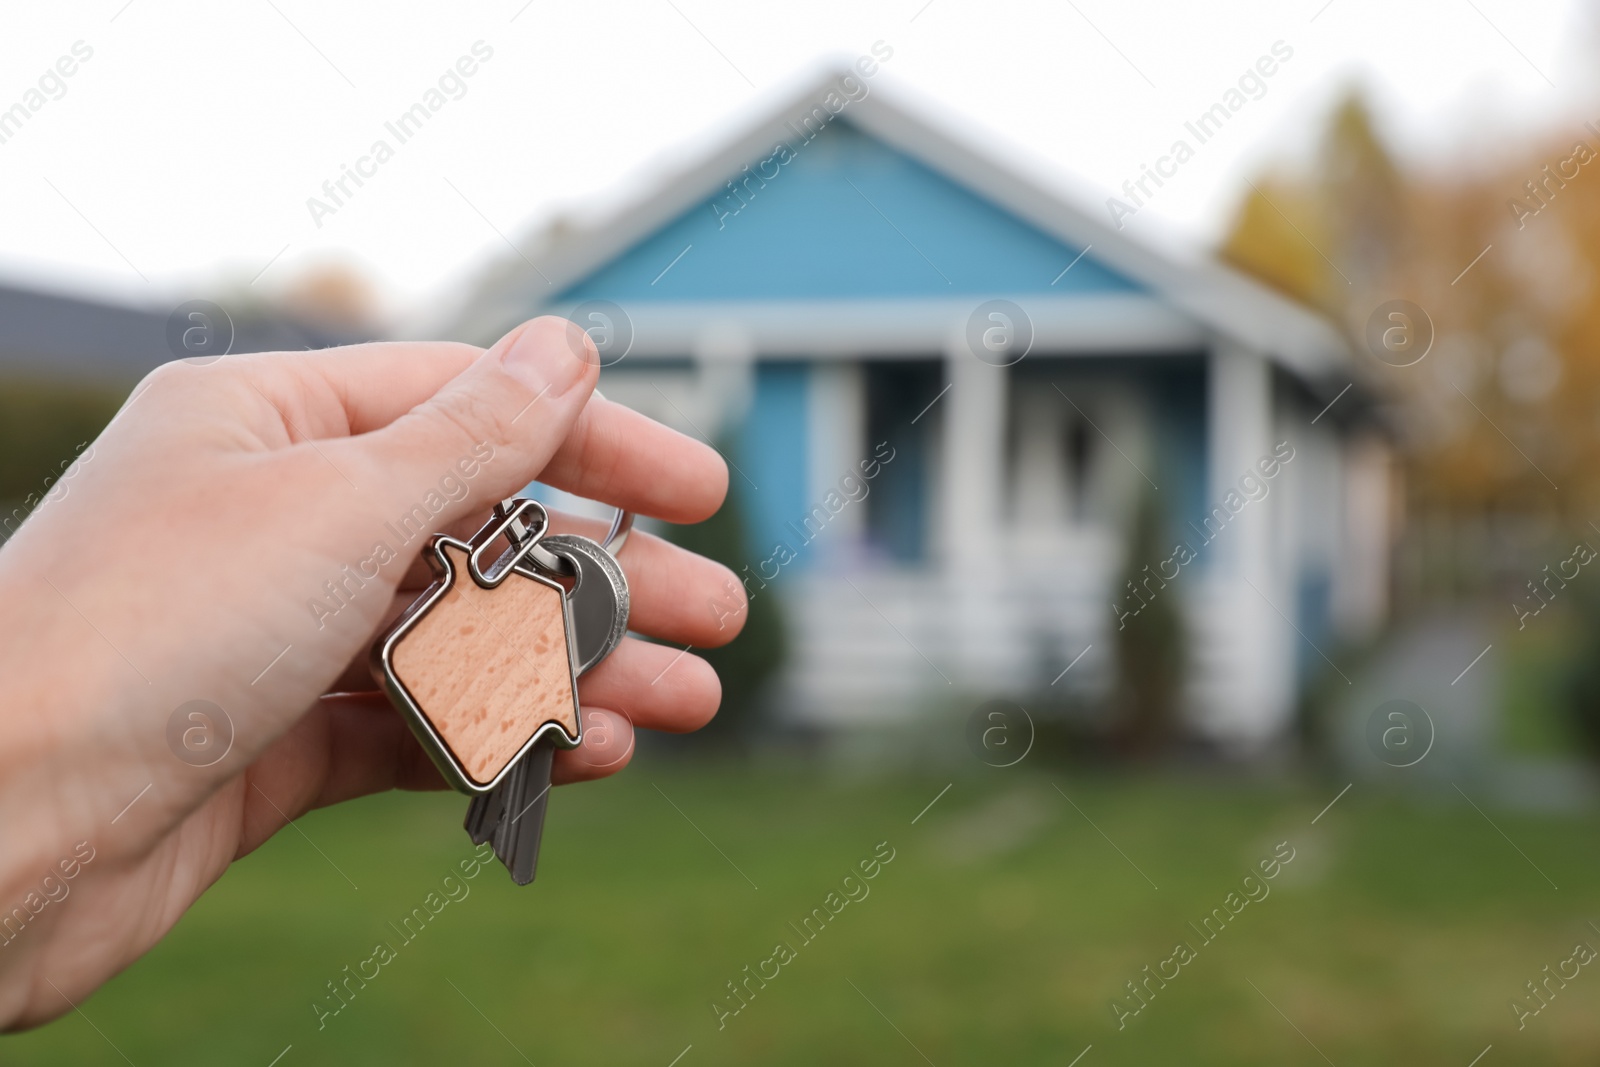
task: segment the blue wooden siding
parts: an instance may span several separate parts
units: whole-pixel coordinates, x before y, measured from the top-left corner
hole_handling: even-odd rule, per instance
[[[1160,357],[1140,361],[1138,378],[1152,405],[1159,484],[1171,536],[1201,550],[1201,560],[1208,564],[1210,555],[1202,549],[1188,523],[1200,524],[1208,513],[1209,471],[1206,400],[1207,364],[1204,353],[1189,357]]]
[[[1299,577],[1295,612],[1300,633],[1306,639],[1296,643],[1296,679],[1305,680],[1326,672],[1328,666],[1318,649],[1327,647],[1337,639],[1332,632],[1332,578],[1323,565],[1305,568]]]
[[[791,521],[798,523],[808,510],[809,367],[801,362],[763,362],[757,365],[753,397],[747,417],[736,436],[736,453],[731,458],[744,472],[730,471],[730,481],[744,511],[750,542],[748,546],[751,561],[765,561],[772,558],[779,542],[788,545],[799,557],[781,568],[785,572],[806,568],[811,558],[800,537],[786,525]],[[774,566],[768,564],[765,574],[770,574]]]
[[[795,156],[786,164],[751,159],[748,170],[728,176],[741,182],[738,197],[726,187],[564,291],[552,303],[601,298],[618,302],[899,298],[1004,293],[1137,292],[1143,287],[1096,262],[1092,252],[1062,277],[1061,273],[1082,250],[1061,242],[920,163],[848,125],[848,111],[808,142],[794,135],[787,142]]]

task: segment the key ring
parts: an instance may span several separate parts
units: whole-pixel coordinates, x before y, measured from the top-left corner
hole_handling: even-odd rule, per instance
[[[507,498],[494,507],[494,516],[502,521],[496,529],[496,537],[503,533],[518,549],[517,559],[530,558],[547,571],[568,577],[575,576],[576,570],[573,564],[563,556],[551,552],[540,543],[524,544],[530,533],[520,519],[530,504],[538,508],[541,516],[545,515],[544,508],[525,498]],[[634,512],[617,508],[608,531],[598,544],[614,556],[621,551],[631,532],[635,519]],[[506,566],[503,573],[509,573],[510,567]],[[548,518],[542,524],[548,528]]]
[[[620,552],[627,540],[634,524],[635,516],[633,512],[617,508],[607,533],[599,543],[614,557]],[[564,557],[549,551],[539,544],[535,544],[527,555],[547,570],[566,576],[576,575],[576,571],[572,563]]]

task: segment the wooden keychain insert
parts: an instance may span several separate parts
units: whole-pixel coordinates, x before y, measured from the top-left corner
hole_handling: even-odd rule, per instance
[[[565,591],[559,583],[516,566],[548,527],[548,519],[538,502],[523,500],[507,515],[491,522],[468,543],[437,534],[430,540],[427,557],[437,579],[374,648],[374,670],[442,770],[457,787],[473,793],[487,791],[536,740],[546,735],[565,748],[578,744],[581,728],[573,663],[570,611]],[[513,523],[535,508],[541,521],[536,531],[502,555],[488,574],[479,569],[483,551],[510,530]]]

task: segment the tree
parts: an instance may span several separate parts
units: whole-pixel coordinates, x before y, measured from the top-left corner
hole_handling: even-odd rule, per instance
[[[1405,177],[1384,146],[1368,108],[1359,95],[1351,94],[1334,111],[1309,173],[1264,176],[1252,182],[1220,251],[1223,259],[1358,331],[1365,320],[1349,322],[1351,314],[1368,303],[1374,293],[1389,293],[1415,244],[1411,230],[1415,215]]]
[[[1390,425],[1401,445],[1412,530],[1439,530],[1448,536],[1415,536],[1433,574],[1447,577],[1449,593],[1498,588],[1516,602],[1553,553],[1564,554],[1600,526],[1600,418],[1600,299],[1600,127],[1593,123],[1523,143],[1498,139],[1491,152],[1427,170],[1394,164],[1364,107],[1353,97],[1334,111],[1315,168],[1258,183],[1244,200],[1221,254],[1240,268],[1319,307],[1348,333],[1364,382],[1388,401]],[[1600,599],[1580,588],[1567,594],[1583,637],[1565,688],[1579,727],[1600,757]],[[1391,366],[1366,348],[1365,324],[1379,306],[1394,298],[1414,301],[1432,322],[1434,341],[1426,357],[1409,366]],[[1452,531],[1488,531],[1462,549]],[[1420,582],[1406,593],[1437,594],[1440,588]]]
[[[1166,555],[1167,522],[1153,490],[1141,495],[1130,531],[1122,578],[1123,608],[1137,611],[1121,619],[1122,625],[1112,633],[1116,644],[1115,731],[1117,742],[1132,755],[1151,755],[1169,745],[1175,729],[1186,654],[1178,588],[1158,577],[1151,583],[1149,566]]]
[[[778,585],[769,582],[764,588],[757,585],[749,589],[748,617],[741,633],[730,645],[694,650],[711,664],[721,680],[723,693],[721,711],[702,733],[712,740],[725,743],[752,732],[763,712],[770,684],[785,659],[787,642]],[[722,507],[702,524],[672,527],[668,536],[674,543],[728,566],[736,575],[743,575],[752,558],[744,515],[746,503],[741,484],[733,479]],[[709,617],[723,618],[730,627],[739,616],[730,614],[738,592],[735,588],[707,601],[704,609]],[[719,450],[730,456],[729,447],[724,443]]]
[[[57,485],[74,461],[87,462],[88,447],[115,414],[122,400],[121,392],[109,386],[10,380],[0,383],[0,541],[5,541],[41,502],[70,491],[70,485]]]

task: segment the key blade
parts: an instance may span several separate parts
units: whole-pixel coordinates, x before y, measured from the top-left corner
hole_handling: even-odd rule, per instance
[[[516,885],[527,885],[535,879],[551,783],[554,749],[548,742],[541,742],[520,761],[525,772],[522,782],[522,804],[518,807],[508,809],[502,821],[510,825],[512,845],[510,860],[506,864]]]
[[[504,796],[502,787],[498,786],[488,793],[475,795],[470,802],[464,826],[474,844],[481,845],[492,837],[501,818],[504,805]]]
[[[496,856],[509,869],[511,865],[513,841],[512,836],[512,820],[506,817],[506,809],[520,806],[520,799],[526,774],[527,760],[526,756],[514,765],[503,780],[499,790],[502,794],[503,805],[492,835],[493,846]]]

